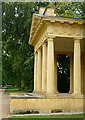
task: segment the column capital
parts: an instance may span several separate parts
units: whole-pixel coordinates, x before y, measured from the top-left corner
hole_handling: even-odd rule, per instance
[[[40,46],[37,50],[38,51],[36,52],[41,51],[41,47]]]
[[[37,51],[34,51],[34,55],[37,54]]]
[[[50,42],[48,41],[53,42],[54,42],[54,38],[52,37],[47,37],[47,42]]]
[[[80,43],[82,41],[79,39],[74,39],[74,43]]]
[[[74,43],[80,43],[82,39],[83,38],[76,38],[78,37],[74,38]]]
[[[46,42],[42,42],[42,46],[47,44],[46,43]]]

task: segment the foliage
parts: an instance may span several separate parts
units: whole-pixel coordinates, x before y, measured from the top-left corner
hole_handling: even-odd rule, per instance
[[[2,68],[3,72],[2,73],[2,77],[3,83],[10,84],[11,84],[20,88],[18,89],[29,89],[31,92],[33,89],[33,73],[34,69],[33,65],[34,61],[34,56],[33,51],[34,51],[32,46],[28,45],[28,41],[29,37],[31,24],[32,18],[33,13],[38,13],[39,7],[42,6],[54,6],[54,4],[56,8],[55,12],[57,16],[72,17],[85,18],[85,14],[84,16],[85,10],[85,6],[84,8],[85,2],[56,2],[52,3],[46,2],[24,2],[3,2],[2,5],[2,59],[3,63],[2,64]],[[65,70],[67,74],[62,73],[64,77],[64,75],[69,79],[68,77],[69,71],[67,70],[69,65],[69,63],[62,67],[63,72]],[[65,56],[61,57],[63,56],[59,57],[60,62],[59,63],[59,67],[61,66],[62,60],[68,61],[66,57]],[[63,80],[61,81],[64,81],[63,77],[61,77],[59,78]],[[62,75],[59,71],[60,76],[62,76]],[[65,79],[66,81],[66,78]],[[68,83],[68,80],[67,81]]]
[[[2,34],[2,41],[3,45],[2,48],[3,57],[2,55],[3,63],[3,81],[9,84],[16,84],[21,90],[21,87],[29,87],[31,80],[33,80],[33,61],[34,57],[32,57],[33,55],[33,47],[29,45],[28,46],[28,41],[30,28],[33,11],[34,5],[33,3],[3,3],[3,17]],[[27,63],[28,59],[30,59],[29,62],[28,61]],[[25,80],[25,85],[24,83]],[[30,73],[32,74],[29,74]]]
[[[32,18],[32,14],[38,11],[40,5],[37,1],[36,3],[30,2],[27,3],[23,2],[20,3],[16,2],[6,2],[2,4],[2,18],[3,22],[2,27],[2,50],[3,68],[3,73],[2,75],[3,83],[15,85],[19,87],[21,89],[29,89],[31,92],[33,89],[33,76],[34,66],[33,68],[34,57],[33,53],[34,51],[32,46],[28,45],[28,42],[30,30]],[[48,3],[41,3],[41,6],[43,6]]]
[[[58,60],[58,91],[61,93],[65,93],[69,92],[70,86],[70,55],[66,55],[64,54],[60,55],[59,53],[57,60]],[[63,86],[64,86],[64,87],[63,88]]]
[[[55,12],[56,15],[58,16],[67,17],[80,18],[85,18],[85,6],[84,8],[85,4],[85,0],[84,2],[55,2],[51,3],[51,1],[48,6],[55,6],[56,7]]]

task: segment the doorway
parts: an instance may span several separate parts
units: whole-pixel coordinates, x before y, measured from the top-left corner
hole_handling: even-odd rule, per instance
[[[58,87],[57,85],[58,89],[58,92],[61,93],[69,93],[70,87],[70,55],[66,54],[58,54],[57,57],[57,68],[58,72],[57,70],[58,74]]]

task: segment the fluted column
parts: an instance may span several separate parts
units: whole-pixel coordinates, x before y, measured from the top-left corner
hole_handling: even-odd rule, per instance
[[[79,39],[75,39],[74,42],[74,90],[73,95],[76,95],[74,94],[79,95],[81,94],[81,49],[80,40]]]
[[[70,58],[70,89],[69,93],[72,93],[73,91],[73,55],[71,55]]]
[[[47,40],[48,44],[47,49],[47,95],[50,96],[55,94],[55,87],[54,74],[54,43],[53,38],[48,38]]]
[[[41,49],[39,47],[38,51],[38,55],[37,66],[37,92],[40,93],[41,93],[42,89],[42,58],[40,57],[42,57],[41,53]]]
[[[37,52],[35,53],[34,64],[34,91],[32,91],[36,93],[37,91]]]
[[[47,50],[46,43],[43,43],[42,48],[42,94],[46,93],[47,89],[46,91],[47,87]]]

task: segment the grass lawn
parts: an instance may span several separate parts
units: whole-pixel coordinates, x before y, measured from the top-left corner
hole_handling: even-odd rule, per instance
[[[33,115],[29,116],[31,115],[27,116],[12,116],[9,118],[85,118],[85,114],[77,114],[69,115],[71,114],[67,115]]]
[[[28,93],[30,91],[24,90],[20,90],[16,87],[12,86],[8,86],[5,91],[4,94],[6,95],[10,95],[10,93]]]

